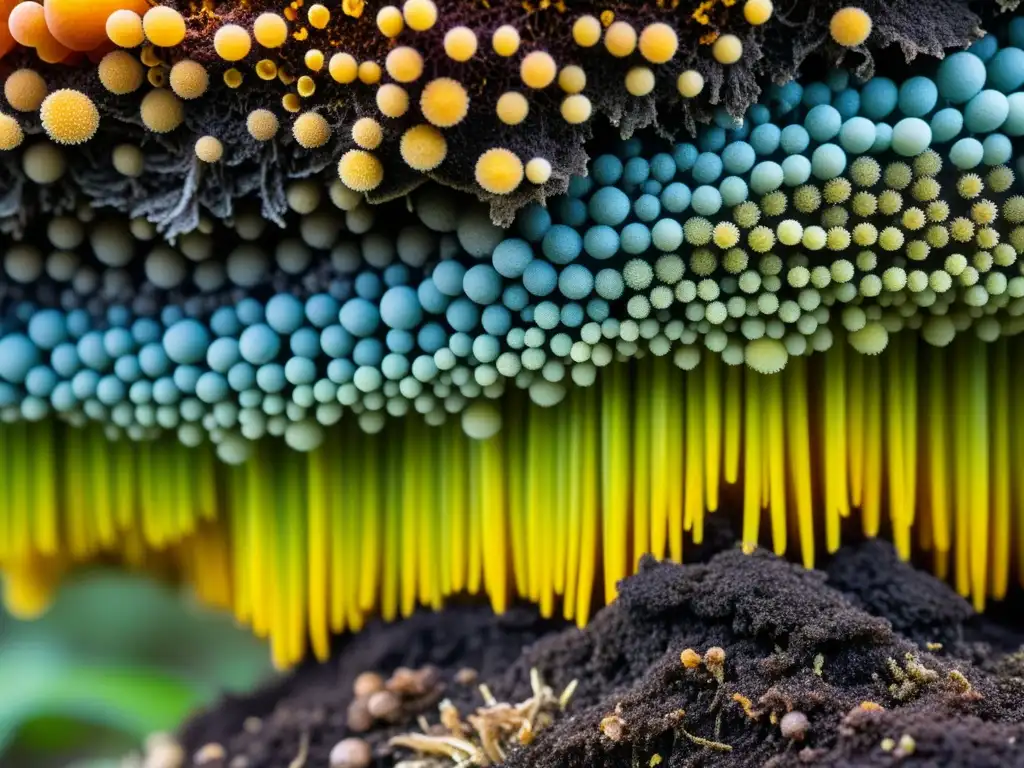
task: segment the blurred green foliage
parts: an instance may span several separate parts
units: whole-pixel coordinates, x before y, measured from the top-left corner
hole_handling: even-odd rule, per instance
[[[94,571],[64,586],[50,612],[35,622],[19,622],[0,611],[0,765],[4,768],[112,768],[120,763],[111,759],[138,747],[150,732],[173,729],[192,711],[215,700],[219,693],[248,691],[271,674],[268,649],[247,631],[234,627],[229,617],[206,610],[170,587],[120,573]]]

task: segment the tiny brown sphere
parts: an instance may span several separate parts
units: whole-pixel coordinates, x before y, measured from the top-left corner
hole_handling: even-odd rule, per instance
[[[415,672],[417,688],[417,693],[421,694],[430,691],[440,682],[441,676],[440,670],[436,667],[431,665],[426,665]]]
[[[353,692],[356,697],[363,698],[368,697],[384,688],[384,683],[383,678],[379,674],[372,672],[365,672],[358,675],[353,684]]]
[[[34,70],[25,68],[17,70],[11,73],[4,84],[4,94],[11,107],[19,112],[33,112],[39,109],[48,92],[47,84],[41,75]]]
[[[397,667],[385,684],[387,690],[400,695],[411,695],[415,693],[418,686],[418,681],[416,672],[410,668],[404,667]]]
[[[394,693],[386,690],[380,691],[370,696],[367,702],[367,709],[370,715],[375,718],[381,720],[389,720],[395,717],[399,714],[401,707],[401,699]]]
[[[803,741],[810,727],[809,720],[805,714],[799,711],[793,711],[785,714],[782,718],[780,724],[781,733],[784,738],[796,741]]]
[[[220,743],[211,742],[201,747],[193,756],[193,762],[198,766],[210,766],[223,761],[226,757],[226,750]]]
[[[329,762],[330,768],[366,768],[372,763],[372,750],[366,741],[356,738],[347,738],[337,743],[332,749],[329,756]]]
[[[144,764],[146,768],[182,768],[186,762],[186,755],[184,750],[171,735],[164,733],[155,733],[146,738]]]
[[[605,736],[613,742],[619,742],[625,737],[626,724],[618,715],[610,715],[601,720],[600,729]]]
[[[478,680],[478,674],[476,670],[468,667],[459,670],[455,676],[455,682],[460,685],[466,686],[473,685]]]
[[[368,709],[368,703],[366,698],[357,698],[351,702],[347,710],[346,717],[346,725],[352,732],[361,733],[368,731],[373,725],[373,718]]]
[[[705,663],[710,669],[721,668],[724,664],[726,656],[724,649],[716,646],[708,649],[704,658]]]

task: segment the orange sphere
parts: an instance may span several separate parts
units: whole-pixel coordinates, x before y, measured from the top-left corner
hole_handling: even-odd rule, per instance
[[[43,7],[37,2],[27,1],[19,4],[10,12],[8,24],[11,35],[20,44],[29,47],[36,47],[45,41],[49,35],[46,24]]]
[[[70,65],[79,63],[81,54],[73,52],[47,33],[47,37],[36,47],[36,53],[40,60],[46,63],[66,63]]]
[[[47,25],[43,6],[32,0],[20,3],[11,11],[8,21],[8,28],[14,40],[23,45],[34,48],[40,59],[47,63],[56,63],[65,59],[72,52],[53,36]]]
[[[8,22],[11,11],[18,4],[19,0],[0,0],[0,59],[15,47],[15,41],[9,30]]]
[[[48,27],[55,38],[64,46],[75,51],[90,51],[108,40],[106,32],[106,21],[113,12],[120,10],[131,10],[141,15],[148,9],[149,5],[143,0],[44,0],[45,18]]]

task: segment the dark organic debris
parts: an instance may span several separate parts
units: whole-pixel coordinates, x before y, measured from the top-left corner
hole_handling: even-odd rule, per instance
[[[330,747],[350,734],[343,723],[354,677],[366,668],[388,672],[402,665],[436,664],[446,706],[467,714],[485,706],[475,683],[483,681],[497,702],[527,700],[540,675],[556,691],[578,679],[568,712],[534,735],[530,745],[510,751],[504,764],[510,768],[628,768],[632,766],[883,765],[912,756],[931,765],[1023,765],[1019,744],[1024,744],[1024,685],[1016,665],[993,658],[984,670],[954,648],[933,654],[893,628],[893,623],[920,634],[942,615],[952,638],[973,618],[956,595],[939,582],[901,564],[883,550],[889,545],[875,543],[842,551],[830,579],[759,551],[751,556],[729,549],[703,564],[681,566],[645,561],[639,573],[623,582],[620,600],[598,613],[586,630],[560,629],[517,609],[504,618],[490,618],[485,610],[457,607],[394,625],[375,625],[340,649],[335,664],[307,667],[251,701],[233,700],[195,719],[182,733],[189,748],[220,738],[232,756],[244,755],[250,768],[276,765],[295,752],[304,729],[310,730],[310,760],[326,759]],[[404,723],[378,726],[359,736],[373,747],[379,766],[416,758],[415,753],[388,746],[389,739],[413,729],[428,733],[440,721],[436,703],[406,714]],[[873,579],[886,577],[893,585],[882,600],[864,600],[865,584],[837,588],[852,562],[873,562]],[[244,730],[240,724],[249,713],[263,718],[259,734]]]

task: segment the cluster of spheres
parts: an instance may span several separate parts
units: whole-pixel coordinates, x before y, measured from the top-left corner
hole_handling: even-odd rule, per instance
[[[845,70],[830,70],[823,81],[773,87],[740,121],[721,111],[693,142],[669,146],[632,139],[593,159],[587,176],[573,178],[566,195],[524,208],[509,231],[492,225],[484,207],[444,190],[428,188],[376,215],[344,176],[323,196],[317,184],[297,182],[288,192],[301,236],[268,241],[258,215],[241,214],[220,234],[210,224],[172,246],[155,241],[144,249],[146,223],[67,216],[53,221],[47,231],[51,253],[27,245],[8,247],[3,265],[13,287],[5,294],[0,352],[0,416],[7,422],[55,415],[72,423],[103,422],[111,435],[145,440],[170,429],[186,446],[212,440],[222,460],[241,463],[263,435],[280,436],[295,450],[312,451],[347,410],[367,433],[413,411],[435,425],[458,413],[469,436],[487,438],[501,427],[500,410],[489,403],[515,385],[541,407],[559,404],[570,386],[588,387],[612,360],[665,355],[687,371],[708,355],[767,374],[781,371],[790,359],[847,342],[862,354],[880,354],[893,333],[913,328],[930,344],[944,346],[968,330],[987,342],[1021,330],[1024,316],[1024,197],[1019,194],[1012,142],[1024,132],[1024,19],[1017,18],[1002,49],[993,35],[943,60],[931,74],[896,82],[881,76],[856,84]],[[212,258],[216,240],[235,239],[224,260]]]
[[[373,19],[364,19],[365,2],[350,0],[333,11],[319,3],[257,13],[240,9],[212,22],[205,11],[150,4],[141,0],[105,0],[87,4],[74,0],[31,1],[0,4],[0,57],[17,46],[33,50],[43,63],[79,64],[85,56],[95,63],[88,87],[59,87],[60,73],[35,70],[29,62],[8,76],[4,89],[9,112],[0,116],[0,151],[19,148],[37,117],[50,142],[31,142],[23,156],[24,173],[37,184],[51,183],[63,175],[61,148],[90,142],[106,120],[103,104],[125,101],[149,134],[164,136],[188,130],[190,106],[215,99],[221,86],[255,93],[243,126],[255,143],[293,143],[308,153],[330,148],[339,179],[351,190],[366,193],[386,187],[386,156],[401,157],[406,175],[418,178],[439,168],[448,159],[450,132],[465,121],[486,120],[494,140],[475,155],[471,180],[480,194],[506,196],[526,184],[543,187],[564,160],[541,155],[522,156],[526,142],[516,132],[537,130],[531,112],[575,127],[589,123],[596,110],[588,81],[597,66],[608,61],[622,65],[621,96],[635,99],[668,99],[660,83],[671,81],[671,99],[694,99],[704,90],[705,76],[691,64],[695,56],[727,69],[743,58],[744,41],[734,33],[707,34],[695,54],[681,50],[674,17],[637,24],[610,11],[557,20],[572,29],[569,49],[549,52],[531,31],[513,25],[464,24],[453,11],[446,17],[432,0],[410,0],[377,8]],[[840,9],[829,26],[834,40],[850,48],[862,44],[871,33],[871,19],[859,8]],[[232,151],[225,144],[235,127],[226,124],[188,140],[201,164],[228,163]],[[753,31],[773,19],[772,0],[746,0],[738,26]],[[112,163],[129,177],[143,172],[142,150],[133,143],[113,147]],[[511,70],[506,91],[488,86],[489,71]],[[715,2],[699,4],[691,17],[705,26]],[[343,107],[353,98],[363,105],[357,109]]]

